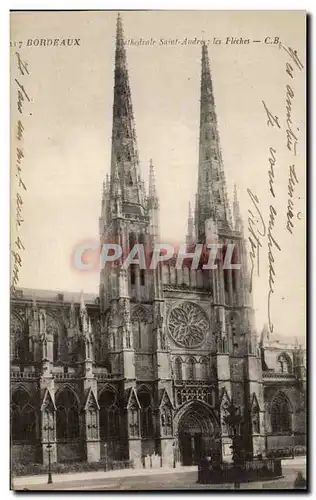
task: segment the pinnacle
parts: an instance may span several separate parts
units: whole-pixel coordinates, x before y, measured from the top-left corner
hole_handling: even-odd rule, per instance
[[[82,311],[86,310],[86,308],[84,298],[83,290],[81,290],[80,297],[80,310]]]

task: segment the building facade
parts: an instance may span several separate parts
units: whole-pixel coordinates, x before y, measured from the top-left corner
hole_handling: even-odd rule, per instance
[[[231,457],[231,438],[224,419],[230,401],[239,408],[243,422],[240,432],[245,436],[248,451],[254,455],[264,454],[272,450],[305,446],[305,351],[298,345],[283,344],[264,330],[259,338],[256,333],[249,282],[244,232],[236,191],[231,209],[228,201],[207,47],[203,44],[200,98],[200,128],[198,182],[194,217],[190,207],[185,248],[188,254],[179,268],[173,258],[151,270],[133,264],[126,269],[122,264],[125,255],[139,244],[151,255],[155,244],[160,242],[159,219],[159,199],[156,189],[153,162],[149,164],[149,191],[145,191],[140,172],[134,118],[121,19],[117,18],[111,171],[104,184],[99,225],[101,246],[111,241],[123,249],[123,257],[101,269],[99,296],[19,289],[11,298],[11,421],[12,455],[15,460],[46,463],[48,459],[47,443],[51,444],[52,461],[85,460],[95,463],[106,456],[115,460],[128,459],[138,463],[146,456],[159,456],[160,464],[173,466],[174,462],[191,465],[215,448],[228,461]],[[209,256],[203,254],[195,270],[191,264],[196,245],[221,244],[216,269],[202,269]],[[234,244],[232,262],[240,263],[240,269],[226,269],[224,264],[230,244]]]

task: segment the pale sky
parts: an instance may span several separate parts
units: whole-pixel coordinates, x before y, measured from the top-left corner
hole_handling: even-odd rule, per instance
[[[276,272],[271,314],[275,332],[283,337],[304,335],[305,323],[305,70],[299,71],[283,48],[263,43],[266,37],[279,37],[283,44],[296,50],[305,67],[305,20],[303,12],[241,12],[202,11],[198,12],[122,12],[125,39],[156,39],[156,46],[127,46],[127,55],[142,174],[147,184],[149,159],[153,159],[160,202],[161,239],[167,243],[179,243],[185,240],[189,200],[193,203],[197,185],[201,49],[199,45],[161,44],[159,40],[204,38],[211,41],[208,45],[224,166],[230,200],[236,182],[245,226],[245,237],[248,238],[248,210],[254,210],[246,189],[251,189],[260,201],[260,209],[267,226],[271,202],[277,212],[274,236],[282,251],[273,248]],[[21,48],[11,47],[11,121],[13,135],[20,115],[17,110],[17,50],[23,60],[28,62],[29,75],[20,78],[32,102],[25,102],[22,121],[24,126],[22,174],[27,190],[23,195],[23,223],[19,234],[25,247],[19,285],[25,287],[73,291],[98,292],[99,274],[74,271],[71,261],[73,249],[84,240],[98,241],[98,219],[100,214],[102,181],[110,170],[116,12],[31,12],[11,14],[11,40],[23,42]],[[254,276],[254,303],[258,330],[267,322],[268,254],[267,238],[262,238],[260,276]],[[290,83],[293,93],[291,117],[298,139],[296,159],[286,150],[286,87]],[[292,236],[286,231],[289,165],[294,164],[298,180],[293,196],[295,219]],[[80,46],[27,46],[27,40],[80,38]],[[277,150],[274,182],[275,200],[269,193],[269,147]],[[262,100],[279,117],[281,129],[268,127]],[[250,44],[225,44],[226,37],[249,39]],[[12,136],[12,168],[15,169],[16,138]],[[293,80],[286,73],[286,62],[294,65]],[[214,37],[221,39],[222,44],[212,44]],[[15,197],[16,185],[13,180],[11,193]]]

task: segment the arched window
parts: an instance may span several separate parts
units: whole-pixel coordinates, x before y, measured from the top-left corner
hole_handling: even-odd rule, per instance
[[[143,336],[144,332],[147,322],[147,317],[146,310],[142,307],[136,307],[133,312],[132,315],[133,334],[134,346],[135,349],[139,349],[143,347]]]
[[[195,360],[192,358],[191,357],[188,361],[188,365],[187,378],[190,380],[195,380],[196,376],[195,364]]]
[[[282,393],[278,393],[272,402],[271,407],[271,425],[273,433],[287,433],[291,431],[291,414],[290,405],[288,400],[286,396]]]
[[[21,362],[26,361],[29,355],[29,345],[27,332],[22,322],[18,317],[11,313],[10,323],[11,339],[11,359]]]
[[[175,379],[178,380],[182,380],[182,363],[181,359],[177,358],[175,361]]]
[[[292,373],[292,363],[290,357],[285,354],[281,354],[278,358],[277,362],[278,366],[278,371],[281,373]]]
[[[109,440],[118,437],[120,432],[120,423],[119,410],[117,404],[117,394],[114,389],[107,389],[101,393],[99,400],[99,404],[100,410],[99,414],[100,428],[100,436],[101,440]]]
[[[201,378],[204,380],[208,379],[209,373],[209,367],[208,360],[207,358],[203,358],[201,361]]]
[[[60,357],[61,346],[62,346],[66,345],[65,340],[61,333],[61,329],[60,325],[56,320],[56,319],[48,315],[46,315],[46,332],[53,337],[53,358],[54,362],[58,361]]]
[[[141,435],[143,437],[151,437],[153,434],[153,418],[152,411],[151,396],[148,390],[144,388],[140,388],[139,392],[137,394],[138,398],[141,408],[140,413]]]
[[[36,412],[34,408],[34,403],[30,395],[24,389],[20,389],[13,392],[11,403],[11,436],[13,442],[26,442],[33,443],[36,439]]]
[[[71,390],[66,388],[61,392],[57,395],[56,402],[57,411],[56,418],[56,424],[57,426],[56,431],[58,440],[70,440],[79,438],[80,433],[79,422],[79,413],[78,402],[74,394]]]

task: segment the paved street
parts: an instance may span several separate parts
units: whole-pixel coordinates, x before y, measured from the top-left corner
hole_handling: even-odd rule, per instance
[[[205,485],[196,483],[197,477],[197,469],[190,467],[186,471],[184,467],[181,471],[170,471],[167,473],[152,471],[148,474],[138,471],[131,475],[126,475],[123,471],[111,477],[88,478],[72,479],[67,481],[67,474],[64,481],[57,480],[52,485],[42,484],[29,485],[29,489],[34,490],[57,490],[70,491],[79,490],[81,491],[98,490],[162,490],[181,489],[185,490],[190,489],[234,489],[233,484]],[[306,478],[306,467],[304,463],[295,464],[288,460],[283,462],[283,478],[271,481],[247,483],[241,484],[241,489],[292,489],[297,472],[301,471]],[[23,489],[23,485],[15,485],[15,489]]]

